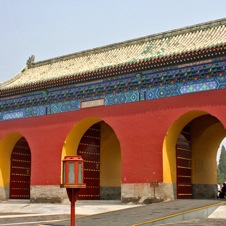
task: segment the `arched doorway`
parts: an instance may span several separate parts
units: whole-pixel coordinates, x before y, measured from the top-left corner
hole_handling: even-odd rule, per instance
[[[30,149],[28,143],[24,137],[23,137],[19,139],[15,145],[11,154],[10,178],[10,189],[9,198],[12,199],[30,199],[30,190],[31,160],[31,156]]]
[[[100,199],[111,200],[121,200],[121,156],[120,145],[117,136],[112,128],[108,124],[103,121],[99,120],[95,118],[89,118],[81,121],[72,129],[65,140],[62,155],[62,159],[67,155],[81,155],[84,161],[84,183],[86,183],[86,188],[81,190],[79,194],[79,199],[88,200],[96,200]]]
[[[163,148],[163,161],[164,183],[171,189],[172,193],[168,195],[174,198],[182,199],[191,198],[203,199],[216,198],[217,192],[217,169],[216,158],[219,145],[226,134],[226,130],[220,121],[215,117],[206,112],[198,111],[193,111],[185,114],[175,121],[175,122],[168,131],[167,135],[165,138]]]

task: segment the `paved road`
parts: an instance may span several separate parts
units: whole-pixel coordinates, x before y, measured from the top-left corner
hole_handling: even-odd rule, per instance
[[[223,212],[220,212],[220,218],[222,215],[225,219],[219,219],[219,214],[217,215],[218,219],[214,218],[210,218],[195,220],[185,219],[186,221],[168,224],[161,224],[164,225],[209,225],[221,225],[226,226],[226,205],[221,205],[221,207],[218,207],[220,200],[175,200],[170,202],[158,203],[142,206],[111,205],[107,204],[107,202],[87,205],[83,203],[77,206],[77,212],[81,215],[76,215],[76,226],[143,226],[152,225],[156,222],[160,225],[160,221],[155,221],[156,219],[171,218],[172,215],[182,215],[189,212],[193,213],[202,212],[201,216],[203,217],[205,210],[212,208],[214,209],[224,207]],[[70,214],[68,214],[69,206],[66,205],[67,209],[63,208],[62,205],[30,204],[20,205],[10,205],[4,204],[0,206],[0,213],[1,211],[0,219],[2,223],[0,223],[1,226],[15,225],[26,226],[36,225],[69,226],[70,224]],[[15,222],[9,222],[9,218],[10,213],[7,208],[11,208],[13,216],[10,218]],[[29,217],[24,221],[21,214],[26,212]],[[59,219],[51,220],[53,216],[50,215],[56,213],[53,217],[59,217]],[[44,217],[46,221],[41,224],[40,222],[44,220]],[[21,210],[20,214],[15,212]],[[87,214],[89,215],[82,216],[82,214]],[[226,202],[222,203],[226,204]]]
[[[174,215],[179,213],[183,213],[188,211],[201,208],[205,206],[215,205],[220,202],[217,200],[175,200],[175,201],[163,203],[154,204],[133,208],[126,209],[89,216],[78,218],[76,220],[76,226],[92,226],[96,225],[101,226],[130,226],[135,225],[133,226],[150,225],[157,225],[157,223],[151,223],[150,221],[163,218],[167,216]],[[210,218],[194,220],[168,224],[167,223],[161,225],[192,225],[190,226],[199,225],[226,225],[226,212],[225,215],[225,219],[208,219]],[[70,221],[68,220],[66,221],[56,222],[52,222],[51,225],[66,226],[70,226]]]

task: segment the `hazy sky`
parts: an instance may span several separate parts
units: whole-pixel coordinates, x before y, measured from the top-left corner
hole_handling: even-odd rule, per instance
[[[80,51],[144,36],[209,21],[226,17],[226,0],[0,0],[0,82],[3,82],[13,77],[24,68],[28,59],[31,55],[35,55],[35,61],[39,61]]]

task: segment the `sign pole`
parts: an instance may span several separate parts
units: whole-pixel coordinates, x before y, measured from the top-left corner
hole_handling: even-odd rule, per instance
[[[67,188],[66,191],[67,189],[67,194],[69,199],[71,203],[71,224],[69,225],[74,226],[75,226],[75,203],[77,200],[80,188]]]
[[[75,226],[75,199],[74,188],[72,188],[72,192],[71,203],[71,226]]]
[[[155,195],[155,188],[158,187],[158,181],[156,180],[154,181],[150,181],[150,187],[153,187],[154,193],[154,198],[156,198]]]

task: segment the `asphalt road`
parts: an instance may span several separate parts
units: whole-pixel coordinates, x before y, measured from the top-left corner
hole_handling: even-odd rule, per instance
[[[193,219],[198,217],[186,219],[182,222],[175,222],[170,224],[168,221],[161,225],[200,225],[221,225],[226,226],[226,202],[222,202],[222,200],[175,200],[170,202],[156,203],[146,205],[117,210],[109,210],[103,213],[98,213],[96,210],[102,206],[92,205],[94,206],[89,207],[96,211],[96,214],[84,215],[76,215],[76,226],[143,226],[152,225],[158,223],[158,226],[162,221],[158,221],[165,218],[169,219],[176,215],[180,215],[181,216],[189,212],[197,213],[197,210],[201,210],[200,218],[206,217],[202,213],[211,208],[215,209],[210,211],[213,211],[219,208],[219,204],[221,201],[221,206],[223,209],[219,216],[223,216],[224,219],[211,218],[199,219]],[[0,225],[5,226],[11,225],[12,226],[17,226],[21,225],[26,226],[37,225],[42,226],[46,225],[51,226],[70,226],[70,214],[63,215],[59,213],[54,217],[59,216],[59,218],[53,218],[48,212],[46,215],[42,215],[28,214],[28,218],[24,220],[21,214],[12,213],[11,219],[7,217],[8,212],[5,212],[5,214],[0,215],[1,222]],[[39,207],[44,211],[48,206],[42,205]],[[82,205],[86,213],[88,206]],[[58,206],[52,206],[56,212]],[[33,206],[28,204],[29,207]]]

